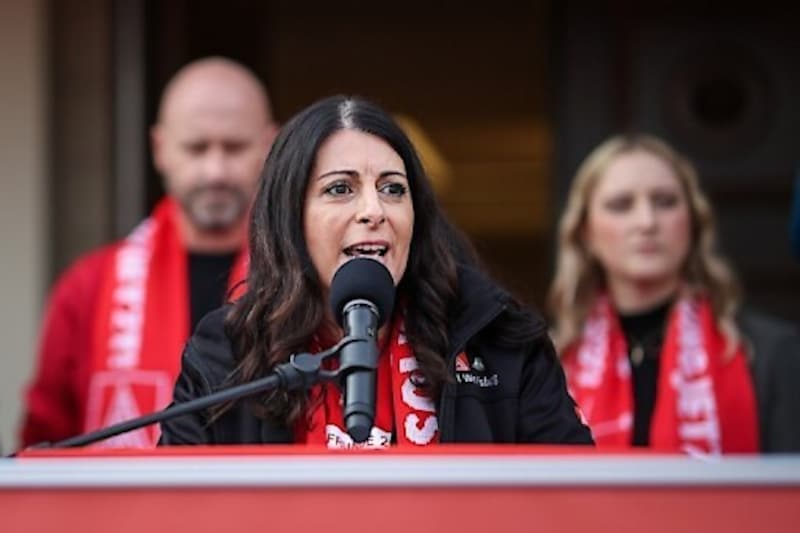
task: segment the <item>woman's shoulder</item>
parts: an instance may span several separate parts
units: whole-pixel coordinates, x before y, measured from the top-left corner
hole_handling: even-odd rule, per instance
[[[480,316],[493,315],[487,322],[485,332],[503,344],[514,345],[526,344],[547,337],[547,324],[542,314],[532,306],[523,303],[485,273],[470,267],[461,267],[459,275],[462,322],[465,315],[472,318],[467,322],[476,322]]]
[[[211,387],[221,384],[235,368],[235,361],[231,342],[226,332],[225,322],[231,306],[225,305],[205,315],[200,321],[188,342],[184,355],[184,366],[188,365],[201,374]]]
[[[752,308],[744,308],[736,315],[736,323],[744,340],[749,359],[753,365],[775,364],[779,360],[792,361],[796,364],[800,359],[800,327],[791,322],[760,310]]]

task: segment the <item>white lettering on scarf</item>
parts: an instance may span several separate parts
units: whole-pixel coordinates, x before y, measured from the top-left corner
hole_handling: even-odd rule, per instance
[[[678,322],[680,334],[678,340],[677,368],[671,376],[671,384],[677,393],[678,435],[682,442],[681,449],[692,454],[721,454],[721,437],[716,402],[711,377],[708,373],[709,360],[703,341],[697,308],[688,301],[681,301],[678,305]]]
[[[335,424],[326,424],[326,445],[328,449],[371,448],[386,448],[390,446],[392,434],[375,426],[374,425],[367,440],[361,443],[355,443],[350,435]]]
[[[417,414],[413,413],[408,414],[403,422],[406,435],[410,441],[418,445],[425,445],[431,442],[435,436],[438,429],[438,420],[435,414],[435,403],[428,397],[417,393],[417,387],[412,383],[411,375],[418,370],[418,363],[415,357],[407,357],[399,359],[399,369],[404,378],[401,388],[401,394],[403,402],[415,410],[430,413],[420,427],[421,419]]]
[[[589,425],[594,438],[602,437],[628,431],[633,427],[633,414],[629,411],[625,411],[616,418],[615,419],[594,423],[583,422],[588,425]]]
[[[123,243],[117,253],[115,259],[116,286],[112,293],[111,300],[110,325],[111,331],[108,342],[108,367],[112,369],[132,369],[139,365],[142,331],[144,320],[145,296],[149,262],[151,251],[150,241],[154,228],[152,221],[148,219],[141,223]]]
[[[609,326],[607,318],[600,313],[594,313],[587,321],[582,334],[582,342],[577,355],[577,362],[578,366],[575,378],[578,385],[585,388],[596,388],[601,385],[605,367],[605,353]]]

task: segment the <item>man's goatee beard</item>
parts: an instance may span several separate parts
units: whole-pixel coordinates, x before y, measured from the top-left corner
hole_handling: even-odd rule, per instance
[[[247,199],[243,191],[232,187],[214,187],[218,191],[225,191],[227,197],[226,201],[218,202],[208,205],[203,202],[202,195],[212,187],[195,188],[184,196],[181,203],[184,212],[191,221],[193,225],[202,231],[212,233],[223,233],[238,225],[244,217],[247,211]]]

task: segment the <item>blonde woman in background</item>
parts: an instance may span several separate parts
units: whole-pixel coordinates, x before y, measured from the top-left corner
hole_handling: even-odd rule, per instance
[[[599,446],[647,446],[660,450],[704,454],[799,449],[798,423],[800,412],[796,383],[800,374],[797,333],[757,318],[754,331],[744,336],[736,315],[741,291],[732,270],[714,249],[715,233],[712,208],[700,188],[694,167],[666,143],[650,135],[616,136],[598,146],[581,165],[573,181],[559,226],[556,274],[550,290],[549,303],[554,321],[553,337],[561,355],[570,388]]]

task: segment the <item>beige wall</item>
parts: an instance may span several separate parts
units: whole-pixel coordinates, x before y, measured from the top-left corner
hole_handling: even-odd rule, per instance
[[[106,242],[112,237],[112,137],[112,49],[110,20],[111,0],[58,0],[49,3],[51,25],[48,31],[52,70],[48,80],[52,95],[49,116],[52,130],[50,151],[52,164],[48,188],[53,221],[48,275],[51,279],[63,270],[82,253],[93,247]]]
[[[45,186],[48,169],[47,131],[46,0],[13,1],[1,0],[0,6],[0,110],[0,268],[0,440],[4,453],[10,452],[14,444],[22,389],[32,367],[36,333],[48,263],[47,252],[48,213]]]

